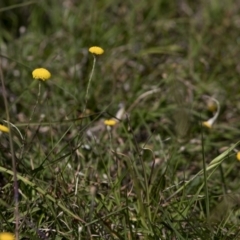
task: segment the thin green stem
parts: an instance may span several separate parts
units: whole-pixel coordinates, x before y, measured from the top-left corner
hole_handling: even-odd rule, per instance
[[[19,228],[19,202],[18,187],[17,176],[16,163],[14,147],[13,143],[13,139],[10,121],[10,117],[8,105],[7,96],[2,69],[2,65],[1,58],[0,59],[0,73],[1,83],[3,91],[3,97],[5,108],[6,115],[6,119],[9,130],[9,139],[10,149],[12,160],[13,179],[14,181],[14,192],[15,212],[15,236],[16,240],[20,239],[19,238],[19,232],[18,234]]]
[[[202,152],[203,168],[203,174],[204,184],[205,198],[206,212],[207,222],[209,219],[209,214],[210,216],[209,211],[210,213],[209,208],[209,196],[207,182],[207,172],[206,168],[207,169],[205,157],[204,142],[203,136],[203,132],[201,129],[201,136],[202,148]]]
[[[30,116],[28,124],[27,123],[25,134],[23,139],[23,143],[21,149],[20,159],[22,159],[24,150],[25,142],[26,142],[27,132],[29,128],[31,120],[32,120],[33,115],[36,110],[36,108],[39,102],[41,91],[41,83],[39,79],[38,92],[37,99],[35,105],[34,104],[33,110]]]
[[[17,4],[14,4],[10,6],[4,7],[0,9],[0,12],[9,11],[16,8],[24,7],[28,5],[35,4],[38,2],[36,1],[30,1],[26,2]]]
[[[92,69],[90,75],[88,82],[86,93],[85,98],[85,105],[83,113],[86,111],[88,99],[89,97],[89,91],[92,80],[95,67],[96,63],[96,57],[93,53],[93,59],[94,57]]]

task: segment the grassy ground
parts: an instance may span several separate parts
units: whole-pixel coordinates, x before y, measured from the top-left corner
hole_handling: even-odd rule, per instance
[[[1,133],[0,141],[0,231],[14,232],[17,219],[21,239],[240,239],[238,210],[240,198],[239,191],[239,174],[240,164],[236,159],[240,129],[239,115],[240,111],[239,59],[240,53],[240,5],[238,1],[228,0],[171,1],[167,0],[131,1],[110,0],[88,1],[58,0],[26,1],[9,0],[0,2],[0,46],[2,79],[6,88],[8,106],[7,111],[2,97],[0,104],[0,118],[5,126],[8,112],[10,120],[19,130],[23,136],[23,140],[16,129],[12,128],[12,136],[7,133]],[[87,49],[94,45],[102,47],[105,51],[103,55],[97,57],[86,109],[85,106],[86,92],[94,58]],[[32,79],[32,71],[39,67],[47,68],[53,76],[47,82],[39,82]],[[15,210],[12,160],[15,156],[18,182],[18,214]],[[215,115],[217,106],[213,99],[220,103],[220,113],[212,128],[208,129],[200,124]],[[114,127],[104,126],[104,120],[116,117],[120,120]],[[4,96],[4,89],[1,83],[0,92]]]

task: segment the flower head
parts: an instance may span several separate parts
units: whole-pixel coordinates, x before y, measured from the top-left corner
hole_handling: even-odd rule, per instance
[[[5,132],[8,133],[9,132],[9,128],[5,126],[0,124],[0,130],[1,132]],[[1,236],[1,235],[0,234],[0,236]],[[0,239],[1,240],[1,237]]]
[[[101,47],[95,46],[89,48],[89,52],[93,54],[100,55],[104,53],[104,51]]]
[[[237,160],[240,161],[240,151],[238,151],[236,155]]]
[[[34,79],[38,79],[39,81],[39,79],[43,81],[44,81],[50,78],[51,76],[51,74],[47,69],[43,68],[39,68],[35,69],[32,73]]]
[[[210,119],[207,121],[202,122],[202,125],[205,127],[210,128],[208,129],[212,128],[213,124],[213,121],[210,121],[213,119]]]
[[[15,240],[15,238],[13,234],[11,233],[6,232],[2,232],[1,234],[0,232],[0,240]]]
[[[116,125],[117,121],[113,119],[108,119],[110,120],[105,120],[104,123],[106,126],[112,126]]]
[[[214,116],[206,121],[202,122],[202,125],[208,128],[212,128],[212,127],[214,123],[218,117],[220,112],[220,105],[219,103],[215,98],[207,96],[203,96],[206,98],[208,98],[208,102],[211,103],[211,106],[209,106],[209,110],[213,112],[215,112]]]
[[[213,113],[217,111],[218,106],[217,105],[213,100],[209,100],[207,103],[207,107],[208,111],[213,112]]]

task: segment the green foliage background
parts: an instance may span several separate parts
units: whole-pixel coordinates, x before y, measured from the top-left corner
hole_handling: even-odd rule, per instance
[[[239,239],[238,216],[239,163],[236,159],[240,129],[239,117],[240,109],[239,61],[240,51],[240,2],[231,0],[181,0],[177,1],[161,0],[137,1],[101,0],[97,1],[51,0],[31,1],[1,0],[0,5],[0,41],[1,67],[7,92],[11,122],[16,125],[27,140],[23,142],[16,131],[13,138],[19,178],[19,210],[21,239],[94,239],[147,239]],[[14,232],[14,227],[11,158],[8,136],[4,133],[0,137],[1,194],[0,210],[0,230]],[[87,106],[89,117],[82,119],[87,85],[92,67],[93,59],[87,48],[97,45],[105,50],[104,55],[98,56]],[[221,106],[220,114],[212,129],[204,129],[200,124],[214,115],[208,109],[205,95],[216,98]],[[39,101],[37,105],[38,83],[32,79],[31,71],[39,67],[47,68],[53,74],[51,79],[42,83]],[[114,116],[122,105],[129,115],[108,131],[103,121]],[[218,156],[216,171],[190,181],[185,188],[183,183],[190,179]],[[5,106],[0,100],[0,115],[2,120],[6,119]],[[148,91],[157,91],[141,99],[138,98]],[[224,156],[219,154],[232,147]],[[0,86],[1,95],[4,89]]]

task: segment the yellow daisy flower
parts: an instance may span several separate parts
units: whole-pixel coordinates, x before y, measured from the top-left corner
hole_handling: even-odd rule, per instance
[[[5,126],[0,124],[0,131],[3,132],[9,133],[7,132],[9,132],[9,128]],[[1,240],[1,239],[0,238],[0,240]]]
[[[0,232],[0,240],[15,240],[15,238],[13,234],[11,233],[6,232],[2,232],[1,234]]]
[[[112,126],[116,125],[117,121],[113,119],[108,119],[110,120],[105,120],[104,123],[106,126]]]
[[[39,79],[43,81],[44,81],[50,78],[51,76],[51,74],[47,69],[43,68],[39,68],[35,69],[32,73],[34,79],[38,79],[39,81]]]
[[[237,160],[240,161],[240,151],[238,151],[236,155]]]
[[[101,47],[95,46],[89,48],[89,52],[93,54],[100,55],[104,53],[104,51]]]

